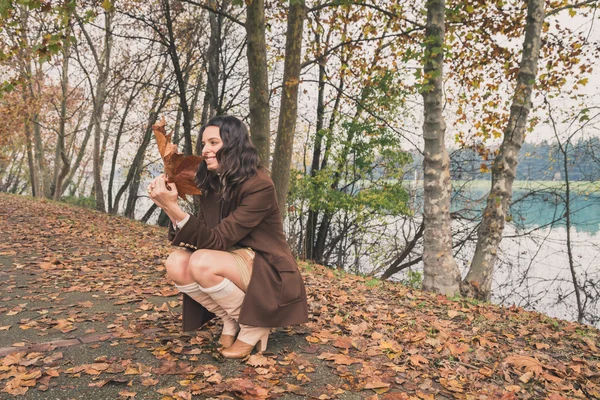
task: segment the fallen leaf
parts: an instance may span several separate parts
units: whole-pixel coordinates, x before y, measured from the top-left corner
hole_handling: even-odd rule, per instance
[[[534,375],[535,374],[531,371],[527,372],[521,376],[519,378],[520,381],[524,383],[528,383]]]
[[[266,366],[269,365],[269,359],[263,355],[261,354],[254,354],[249,357],[246,363],[249,365],[256,367]]]
[[[374,381],[370,381],[365,384],[364,389],[373,389],[386,388],[390,387],[390,384],[388,383],[383,382],[379,380],[372,380]]]
[[[518,368],[523,368],[527,372],[532,372],[535,374],[539,374],[543,371],[542,365],[539,361],[532,357],[516,355],[517,356],[511,356],[507,357],[504,361]]]
[[[212,375],[206,380],[206,381],[210,383],[214,383],[217,384],[221,383],[222,379],[223,379],[221,375],[222,374],[216,373]]]
[[[429,362],[427,359],[422,356],[418,354],[414,354],[410,356],[410,360],[413,365],[417,366],[421,366],[421,364],[428,364]]]
[[[337,339],[336,339],[332,345],[335,347],[346,349],[349,349],[353,347],[353,342],[352,338],[348,337],[341,337]]]

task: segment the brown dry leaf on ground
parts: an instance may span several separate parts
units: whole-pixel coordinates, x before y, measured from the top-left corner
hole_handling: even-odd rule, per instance
[[[203,330],[181,333],[180,297],[165,275],[164,261],[170,252],[165,229],[57,203],[0,194],[0,229],[5,233],[0,243],[0,274],[3,280],[0,308],[2,338],[7,334],[4,348],[20,342],[21,347],[0,357],[0,396],[29,396],[32,391],[43,391],[48,398],[58,398],[56,390],[98,390],[123,398],[235,398],[250,399],[295,397],[314,399],[370,398],[379,400],[412,399],[573,399],[600,398],[599,330],[513,307],[502,307],[416,291],[391,282],[382,282],[300,262],[309,298],[309,322],[302,326],[275,330],[266,353],[253,355],[245,361],[224,361],[217,358],[218,325],[211,323]],[[69,344],[54,343],[54,339],[65,339]]]

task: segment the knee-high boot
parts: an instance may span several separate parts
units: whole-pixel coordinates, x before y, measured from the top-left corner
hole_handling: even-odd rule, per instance
[[[243,358],[249,355],[257,344],[260,352],[266,350],[270,328],[257,327],[240,324],[240,331],[236,340],[231,346],[222,350],[221,353],[227,358]],[[234,320],[239,320],[240,312],[245,293],[232,282],[225,278],[222,282],[215,286],[208,288],[201,287],[201,290],[210,295],[214,301],[218,303]]]
[[[179,291],[188,295],[197,302],[216,315],[223,321],[223,329],[218,342],[224,347],[228,347],[232,345],[240,328],[236,320],[231,317],[209,294],[205,293],[197,283],[192,283],[192,284],[180,286],[179,285],[175,285]]]

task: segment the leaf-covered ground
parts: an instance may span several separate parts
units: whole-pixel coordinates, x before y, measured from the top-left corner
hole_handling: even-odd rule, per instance
[[[0,398],[106,399],[111,398],[170,399],[212,398],[349,399],[600,399],[600,351],[599,330],[555,319],[537,313],[462,300],[452,300],[389,283],[341,273],[318,266],[300,263],[308,290],[310,322],[304,325],[274,331],[267,352],[244,361],[220,360],[212,339],[219,327],[211,324],[205,329],[190,333],[180,332],[180,298],[166,277],[163,262],[170,250],[164,229],[117,217],[56,203],[0,194],[0,281]]]

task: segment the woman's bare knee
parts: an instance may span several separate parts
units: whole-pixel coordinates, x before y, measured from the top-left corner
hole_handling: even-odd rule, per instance
[[[194,280],[204,287],[210,287],[219,284],[224,278],[228,279],[241,289],[245,291],[245,286],[242,282],[237,269],[237,265],[235,259],[230,253],[224,251],[206,250],[197,250],[190,258],[189,265],[189,269]]]
[[[192,253],[186,250],[177,249],[170,254],[165,263],[167,274],[176,284],[181,285],[189,284],[194,282],[192,275],[190,273],[188,264]]]
[[[215,281],[216,274],[215,273],[215,260],[210,250],[198,250],[193,253],[189,260],[189,270],[194,280],[202,286],[208,285],[212,285]],[[219,281],[218,277],[216,281]]]

